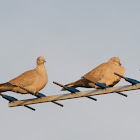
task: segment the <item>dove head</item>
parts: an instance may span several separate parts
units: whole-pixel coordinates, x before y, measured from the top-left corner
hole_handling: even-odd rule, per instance
[[[43,63],[46,62],[44,57],[42,56],[41,56],[37,58],[37,65],[45,64]]]
[[[120,60],[118,57],[113,57],[109,59],[109,62],[114,63],[120,65],[121,65]]]

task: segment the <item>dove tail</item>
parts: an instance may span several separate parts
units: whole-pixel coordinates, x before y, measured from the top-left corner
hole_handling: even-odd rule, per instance
[[[75,89],[75,82],[71,83],[70,83],[64,86],[70,87],[74,87]],[[65,91],[65,89],[63,87],[61,91]]]
[[[4,84],[0,84],[0,92],[12,91],[10,90],[12,90],[14,86],[9,83],[2,83]]]
[[[80,87],[85,87],[89,88],[88,83],[89,82],[85,79],[81,79],[79,80],[78,80],[75,82],[70,83],[64,86],[66,86],[75,88]],[[62,92],[63,91],[66,89],[62,88]]]

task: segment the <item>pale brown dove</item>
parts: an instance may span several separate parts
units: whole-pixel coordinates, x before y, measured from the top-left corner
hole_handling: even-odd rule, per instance
[[[29,91],[35,94],[39,91],[45,87],[48,81],[47,73],[44,65],[45,59],[43,56],[41,56],[37,58],[37,65],[35,69],[25,72],[19,76],[10,81],[6,83],[0,84],[0,92],[12,91],[18,93],[25,94],[30,93],[27,91]],[[27,90],[24,90],[25,89]]]
[[[88,78],[86,79],[83,79],[82,77],[81,79],[77,81],[66,85],[66,86],[70,87],[74,87],[74,88],[78,87],[93,88],[100,88],[96,85],[95,84],[97,82],[106,84],[107,87],[111,87],[117,84],[121,79],[120,77],[114,74],[114,72],[115,72],[121,75],[124,75],[125,69],[125,68],[121,66],[120,59],[117,57],[113,57],[109,59],[109,61],[98,66],[91,71],[84,75],[85,78]],[[96,82],[95,83],[91,82],[87,79],[89,79],[92,81]]]

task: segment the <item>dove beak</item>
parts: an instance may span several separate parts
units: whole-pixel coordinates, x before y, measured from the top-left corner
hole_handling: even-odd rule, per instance
[[[45,59],[44,62],[45,63],[46,63]]]

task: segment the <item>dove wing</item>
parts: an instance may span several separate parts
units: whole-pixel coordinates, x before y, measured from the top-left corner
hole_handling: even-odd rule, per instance
[[[27,87],[28,86],[33,85],[33,84],[38,77],[37,75],[38,75],[37,71],[35,69],[33,70],[32,70],[25,72],[17,77],[9,81],[10,84],[11,82],[11,84],[23,87]]]
[[[86,74],[85,73],[84,77],[92,80],[93,81],[97,82],[102,79],[107,69],[107,63],[104,63],[100,65],[95,68]]]

